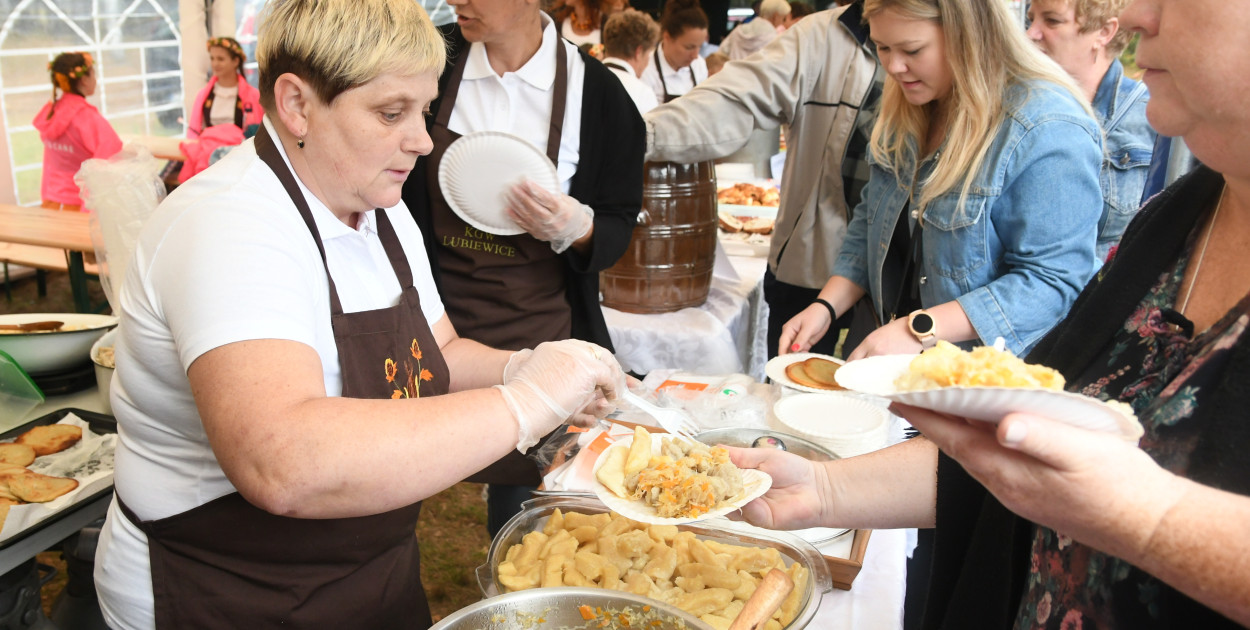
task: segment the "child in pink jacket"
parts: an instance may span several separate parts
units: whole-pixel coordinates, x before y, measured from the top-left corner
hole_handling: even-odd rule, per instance
[[[95,93],[96,83],[93,60],[88,52],[70,52],[59,54],[49,66],[53,87],[53,99],[40,110],[33,122],[44,144],[44,150],[41,195],[44,207],[78,211],[82,204],[78,188],[73,179],[83,162],[92,158],[109,158],[120,150],[122,144],[117,134],[96,108],[87,102],[85,98]]]

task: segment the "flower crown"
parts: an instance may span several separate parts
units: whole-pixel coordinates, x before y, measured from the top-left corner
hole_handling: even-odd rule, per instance
[[[53,61],[48,62],[47,67],[55,84],[64,92],[69,92],[71,88],[71,80],[77,80],[87,75],[95,64],[90,53],[86,52],[78,52],[83,58],[83,62],[79,65],[72,68],[67,72],[58,72],[53,69]]]
[[[223,48],[231,52],[236,56],[246,61],[246,55],[241,46],[237,41],[232,38],[226,37],[214,37],[207,40],[206,48],[219,47]]]

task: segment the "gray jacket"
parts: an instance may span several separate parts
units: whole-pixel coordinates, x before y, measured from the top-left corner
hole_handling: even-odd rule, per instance
[[[860,2],[847,7],[819,12],[804,18],[762,50],[742,61],[734,61],[684,96],[649,112],[644,118],[647,126],[647,159],[688,163],[724,157],[744,146],[754,128],[769,129],[789,123],[787,157],[781,185],[781,201],[769,258],[769,268],[783,283],[820,289],[832,274],[835,261],[863,184],[867,181],[866,141],[874,120],[882,77],[860,16]]]

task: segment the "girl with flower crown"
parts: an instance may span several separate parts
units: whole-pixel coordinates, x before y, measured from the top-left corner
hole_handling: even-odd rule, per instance
[[[197,139],[209,127],[224,124],[233,124],[244,132],[254,125],[260,125],[264,113],[260,101],[259,91],[248,83],[242,74],[242,67],[246,60],[246,53],[235,39],[228,37],[209,38],[207,43],[213,75],[207,86],[200,91],[189,114],[187,135],[189,139]]]
[[[106,119],[85,98],[95,93],[96,83],[93,59],[88,52],[67,52],[59,55],[48,65],[53,85],[53,98],[38,113],[33,122],[44,144],[41,196],[45,208],[78,211],[82,204],[78,187],[72,178],[86,159],[110,157],[121,149],[122,144],[118,136]]]

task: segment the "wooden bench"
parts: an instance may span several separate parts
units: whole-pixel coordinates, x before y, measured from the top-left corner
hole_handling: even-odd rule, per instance
[[[9,243],[0,243],[0,264],[3,268],[6,298],[11,298],[10,285],[9,265],[12,264],[35,269],[38,283],[38,295],[42,297],[46,296],[46,271],[68,272],[68,260],[64,250],[47,247]],[[98,276],[99,272],[98,265],[94,263],[84,263],[84,270],[89,275]]]

